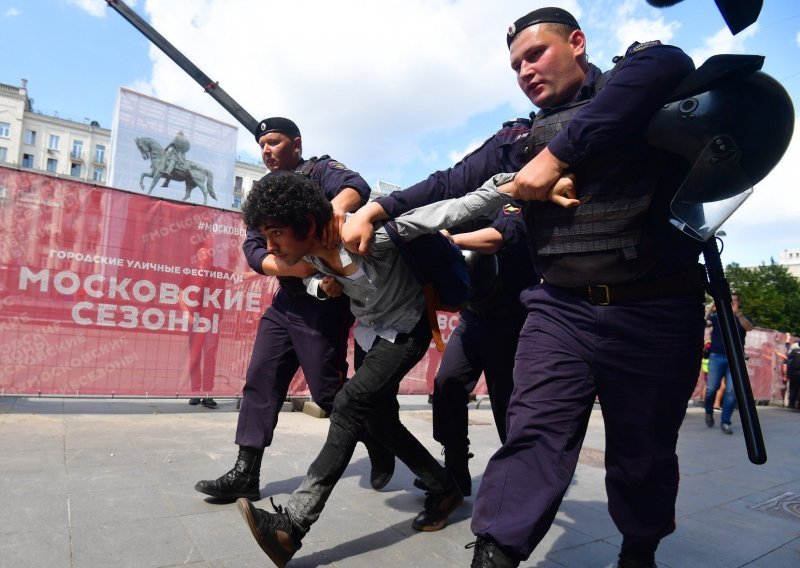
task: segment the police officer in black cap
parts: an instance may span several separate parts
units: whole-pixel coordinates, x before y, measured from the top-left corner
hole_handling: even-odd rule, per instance
[[[468,399],[483,372],[499,439],[503,443],[506,438],[506,411],[513,387],[513,370],[517,339],[527,314],[518,299],[521,291],[539,281],[533,266],[520,202],[507,204],[493,213],[457,227],[450,236],[451,240],[467,254],[471,288],[470,300],[465,309],[461,311],[459,324],[450,336],[434,381],[432,400],[434,439],[442,444],[446,470],[457,483],[463,495],[472,495],[472,479],[468,463],[472,455],[469,451],[468,422]],[[427,489],[418,478],[413,485]]]
[[[199,481],[194,488],[200,492],[229,502],[242,497],[252,500],[260,499],[260,469],[265,447],[271,444],[274,430],[291,381],[298,369],[302,369],[313,399],[327,413],[331,412],[334,398],[347,376],[347,342],[354,319],[349,308],[349,300],[344,296],[321,300],[310,296],[302,279],[314,273],[305,263],[300,263],[293,276],[278,276],[280,286],[270,306],[260,320],[246,377],[236,435],[239,453],[233,469],[216,479]],[[309,177],[319,185],[333,206],[335,219],[326,231],[329,242],[338,241],[338,227],[346,212],[352,212],[366,202],[371,191],[367,182],[356,172],[328,156],[306,160],[302,156],[302,140],[299,129],[292,120],[282,117],[269,117],[260,122],[254,135],[261,149],[262,160],[270,172],[297,171]],[[257,229],[249,227],[243,249],[250,268],[263,275],[289,274],[292,269],[268,252],[266,240]],[[371,485],[379,490],[389,482],[394,470],[394,455],[365,433],[361,434],[372,460]]]
[[[689,168],[683,160],[645,143],[645,126],[670,93],[693,68],[692,60],[679,49],[656,41],[633,45],[606,75],[586,59],[586,37],[573,16],[561,8],[539,8],[516,21],[507,32],[511,63],[521,89],[539,110],[532,122],[509,125],[464,162],[393,198],[407,204],[450,197],[475,188],[497,171],[520,171],[512,182],[526,203],[524,214],[542,283],[520,295],[528,314],[518,343],[512,396],[508,407],[507,440],[488,463],[474,504],[472,528],[477,537],[472,564],[473,568],[512,567],[527,559],[549,530],[573,475],[594,402],[599,398],[606,428],[606,483],[610,514],[623,536],[619,567],[652,568],[659,540],[674,530],[678,482],[677,435],[699,372],[703,332],[704,271],[698,261],[701,245],[682,235],[669,224],[669,203]],[[580,205],[567,209],[548,201],[557,179],[573,174]],[[361,244],[364,226],[346,224],[342,235],[352,248]]]

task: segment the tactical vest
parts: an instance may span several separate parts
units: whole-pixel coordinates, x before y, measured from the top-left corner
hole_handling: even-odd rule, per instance
[[[330,155],[323,155],[319,157],[314,156],[298,164],[294,171],[303,175],[309,178],[311,178],[312,171],[317,162],[321,160],[330,159]]]
[[[583,191],[580,182],[582,171],[591,176],[596,169],[587,164],[585,168],[576,168],[578,192],[581,203],[578,207],[569,209],[561,207],[549,202],[526,202],[525,211],[526,226],[536,255],[547,265],[547,258],[556,255],[620,251],[626,261],[636,259],[640,254],[639,246],[642,236],[643,226],[655,192],[655,185],[644,184],[628,195],[605,191],[600,194],[593,194],[591,186]],[[539,153],[609,81],[623,64],[625,58],[619,57],[614,59],[616,66],[601,75],[594,85],[594,94],[586,100],[574,101],[561,106],[543,110],[536,114],[524,150],[528,156],[532,157]],[[627,152],[610,150],[601,157],[606,162],[629,159]]]
[[[280,284],[292,297],[297,297],[307,296],[306,287],[301,278],[288,276],[278,276],[277,278]],[[320,160],[330,159],[330,155],[323,155],[319,157],[312,157],[299,163],[293,172],[298,173],[313,180],[312,173],[317,162]],[[313,181],[318,183],[318,179]]]

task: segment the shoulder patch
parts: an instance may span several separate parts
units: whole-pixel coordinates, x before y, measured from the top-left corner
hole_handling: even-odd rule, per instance
[[[501,144],[512,144],[518,140],[526,137],[530,131],[532,122],[529,118],[518,118],[513,120],[503,123],[503,127],[495,135],[499,140]]]
[[[340,162],[333,160],[332,160],[328,162],[328,166],[333,169],[346,170],[348,169],[345,165]]]
[[[516,118],[511,120],[507,121],[502,124],[502,128],[506,128],[514,125],[520,123],[526,125],[530,125],[532,121],[528,118]]]
[[[655,40],[647,42],[641,43],[636,42],[628,49],[626,54],[630,54],[637,53],[649,48],[662,45],[659,40]]]
[[[521,213],[521,208],[513,204],[510,203],[503,206],[503,214],[506,216],[519,216]]]

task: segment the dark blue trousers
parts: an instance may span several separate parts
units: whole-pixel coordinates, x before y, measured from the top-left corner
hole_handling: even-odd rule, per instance
[[[434,382],[433,403],[433,437],[446,448],[457,452],[466,451],[469,445],[468,432],[468,397],[478,382],[480,375],[484,373],[496,426],[501,442],[506,440],[506,412],[513,385],[513,369],[518,337],[525,319],[525,311],[521,304],[515,312],[505,317],[481,317],[468,309],[461,312],[461,320],[449,340]]]
[[[334,398],[346,378],[348,366],[346,359],[349,331],[354,319],[349,309],[349,299],[345,296],[323,301],[308,296],[294,297],[281,288],[275,296],[272,304],[261,318],[246,376],[236,435],[236,445],[260,448],[270,445],[281,407],[286,398],[289,386],[298,369],[302,367],[312,398],[327,414],[332,411]]]
[[[678,489],[679,469],[675,451],[680,427],[699,373],[704,325],[703,293],[607,306],[597,306],[544,284],[523,293],[522,299],[529,313],[518,343],[513,390],[509,406],[507,440],[489,461],[473,508],[472,532],[495,541],[501,548],[520,559],[526,559],[548,531],[573,476],[595,398],[601,405],[606,435],[605,462],[609,514],[622,534],[634,540],[656,541],[674,530],[674,507]]]

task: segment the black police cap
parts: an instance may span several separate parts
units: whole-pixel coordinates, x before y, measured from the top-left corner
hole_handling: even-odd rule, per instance
[[[554,7],[545,7],[533,11],[515,21],[508,29],[507,36],[507,43],[509,47],[518,34],[524,29],[537,24],[548,23],[564,24],[577,29],[580,29],[578,22],[570,13],[563,9]]]
[[[293,121],[287,118],[281,117],[271,117],[261,120],[254,134],[257,143],[261,137],[268,133],[275,132],[280,132],[295,137],[301,137],[299,129]]]

